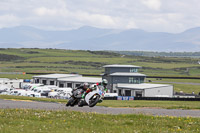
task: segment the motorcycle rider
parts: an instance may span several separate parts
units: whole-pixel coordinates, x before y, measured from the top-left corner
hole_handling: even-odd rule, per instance
[[[76,89],[82,89],[83,90],[82,97],[83,99],[85,97],[86,93],[86,92],[89,88],[89,84],[86,82],[84,83],[82,83],[84,84],[80,86]]]
[[[106,87],[108,83],[109,82],[105,79],[103,79],[102,82],[96,83],[97,86],[101,86],[104,87],[104,91],[108,92],[107,91],[107,87]]]
[[[104,91],[107,91],[107,87],[106,87],[108,83],[109,82],[105,79],[103,79],[102,82],[97,83],[94,85],[92,85],[88,88],[86,90],[83,94],[82,97],[84,99],[86,95],[90,92],[94,90],[96,90],[97,85],[99,87],[101,87],[99,86],[104,87]]]
[[[77,101],[74,99],[77,99],[76,96],[79,96],[80,93],[82,98],[85,94],[87,89],[88,89],[89,85],[86,81],[85,83],[84,83],[80,86],[72,90],[72,94],[73,94],[71,99],[70,99],[66,105],[66,106],[72,106],[71,104],[73,103],[73,107],[74,105],[74,101]],[[81,90],[82,91],[77,91],[77,90]]]

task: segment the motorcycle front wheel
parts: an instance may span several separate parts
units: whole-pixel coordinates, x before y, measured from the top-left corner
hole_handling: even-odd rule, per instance
[[[94,96],[90,99],[89,103],[89,107],[93,107],[99,102],[100,96],[98,95],[97,94],[95,98]]]

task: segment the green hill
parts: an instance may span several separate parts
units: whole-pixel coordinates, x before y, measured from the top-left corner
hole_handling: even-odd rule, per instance
[[[165,76],[187,76],[200,77],[200,65],[196,62],[198,62],[198,58],[189,58],[167,57],[151,57],[128,55],[124,55],[117,53],[102,51],[92,51],[74,50],[52,49],[27,49],[21,48],[23,49],[0,49],[0,72],[18,72],[41,73],[69,73],[92,74],[97,75],[104,72],[103,66],[107,64],[131,64],[141,66],[143,67],[140,72],[150,76],[156,76],[154,75]]]

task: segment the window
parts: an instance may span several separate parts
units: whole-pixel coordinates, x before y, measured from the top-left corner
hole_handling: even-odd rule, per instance
[[[46,80],[42,80],[42,82],[45,86],[46,84]]]
[[[138,69],[136,68],[130,68],[130,72],[138,72]]]
[[[63,82],[62,84],[61,82],[59,85],[60,88],[63,88],[64,86]]]
[[[114,89],[114,93],[117,93],[116,89],[115,91]]]
[[[120,88],[118,94],[120,96],[122,96],[122,90]]]
[[[133,77],[129,77],[129,83],[134,83],[134,78]]]
[[[78,87],[82,84],[76,84],[75,87]]]
[[[35,83],[39,83],[39,79],[35,79]]]
[[[72,83],[67,83],[67,87],[72,88]]]
[[[125,96],[131,96],[131,90],[125,90]]]
[[[54,81],[50,81],[50,85],[54,85]]]
[[[129,83],[138,84],[140,83],[140,78],[130,77],[129,78]]]
[[[135,94],[136,97],[142,97],[142,91],[136,91]]]

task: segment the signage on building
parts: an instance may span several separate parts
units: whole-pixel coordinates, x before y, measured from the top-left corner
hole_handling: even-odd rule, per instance
[[[118,95],[117,100],[134,100],[134,96],[119,96]]]

